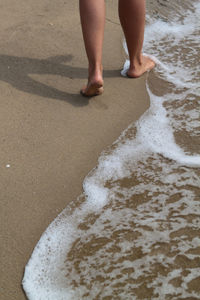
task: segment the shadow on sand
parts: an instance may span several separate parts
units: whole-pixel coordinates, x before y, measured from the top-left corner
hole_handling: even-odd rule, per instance
[[[47,74],[63,76],[69,78],[74,79],[79,78],[87,78],[87,69],[85,68],[74,67],[69,65],[63,64],[72,60],[73,56],[71,55],[50,57],[46,59],[39,59],[23,57],[12,56],[4,55],[0,55],[0,80],[4,81],[10,84],[17,89],[27,93],[38,95],[44,97],[66,101],[74,106],[86,106],[89,102],[89,98],[85,98],[78,93],[76,94],[72,94],[67,92],[61,91],[53,87],[49,86],[37,81],[30,77],[31,74]],[[103,72],[105,77],[118,77],[120,73],[118,70],[107,70]]]

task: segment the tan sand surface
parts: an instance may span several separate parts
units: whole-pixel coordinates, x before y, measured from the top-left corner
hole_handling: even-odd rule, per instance
[[[48,225],[70,201],[76,201],[77,196],[82,192],[82,183],[85,176],[96,164],[101,151],[111,144],[129,124],[137,119],[148,108],[148,99],[145,87],[145,76],[139,79],[121,78],[119,70],[123,67],[124,53],[122,46],[123,37],[117,15],[117,1],[111,0],[107,2],[107,15],[104,51],[104,59],[105,93],[101,96],[90,99],[83,98],[79,93],[79,89],[85,84],[87,76],[87,62],[83,46],[77,1],[23,0],[2,0],[0,4],[1,17],[0,22],[0,40],[0,139],[1,143],[0,152],[0,249],[1,260],[0,289],[0,300],[17,300],[25,299],[21,285],[25,265],[42,233]]]

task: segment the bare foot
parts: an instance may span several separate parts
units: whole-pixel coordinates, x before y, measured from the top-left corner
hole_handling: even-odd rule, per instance
[[[127,76],[132,78],[136,78],[139,77],[147,71],[148,71],[154,68],[155,66],[155,62],[149,57],[145,55],[142,55],[141,62],[142,63],[138,64],[134,67],[130,67],[127,73]]]
[[[99,95],[103,93],[103,85],[102,70],[102,66],[98,68],[92,70],[92,69],[93,68],[89,69],[89,75],[88,82],[87,86],[81,89],[81,94],[86,97],[90,97]]]
[[[88,81],[88,82],[87,86],[81,89],[81,91],[80,91],[82,95],[86,97],[90,97],[100,95],[103,93],[103,80],[94,80],[92,81]]]

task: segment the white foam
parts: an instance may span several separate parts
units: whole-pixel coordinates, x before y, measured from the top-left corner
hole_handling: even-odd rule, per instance
[[[149,110],[143,115],[137,123],[138,132],[137,133],[137,139],[143,143],[147,147],[149,147],[150,151],[161,154],[167,158],[172,159],[178,162],[182,165],[194,167],[200,167],[200,156],[198,155],[191,156],[185,154],[183,150],[176,144],[173,133],[173,130],[167,117],[167,110],[162,106],[163,102],[167,100],[171,95],[165,95],[165,97],[159,97],[154,95],[147,86],[147,88],[150,98],[151,105]]]

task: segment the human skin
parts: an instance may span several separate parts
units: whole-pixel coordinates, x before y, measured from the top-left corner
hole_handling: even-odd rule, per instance
[[[103,90],[102,63],[102,53],[105,22],[105,0],[79,0],[80,13],[83,36],[88,60],[88,81],[87,86],[82,89],[81,92],[84,96],[92,96],[101,94]],[[119,17],[126,41],[130,60],[130,66],[126,76],[135,78],[139,77],[147,71],[153,68],[155,64],[149,57],[142,55],[142,49],[144,37],[145,17],[145,0],[119,0],[118,11],[119,9]]]

